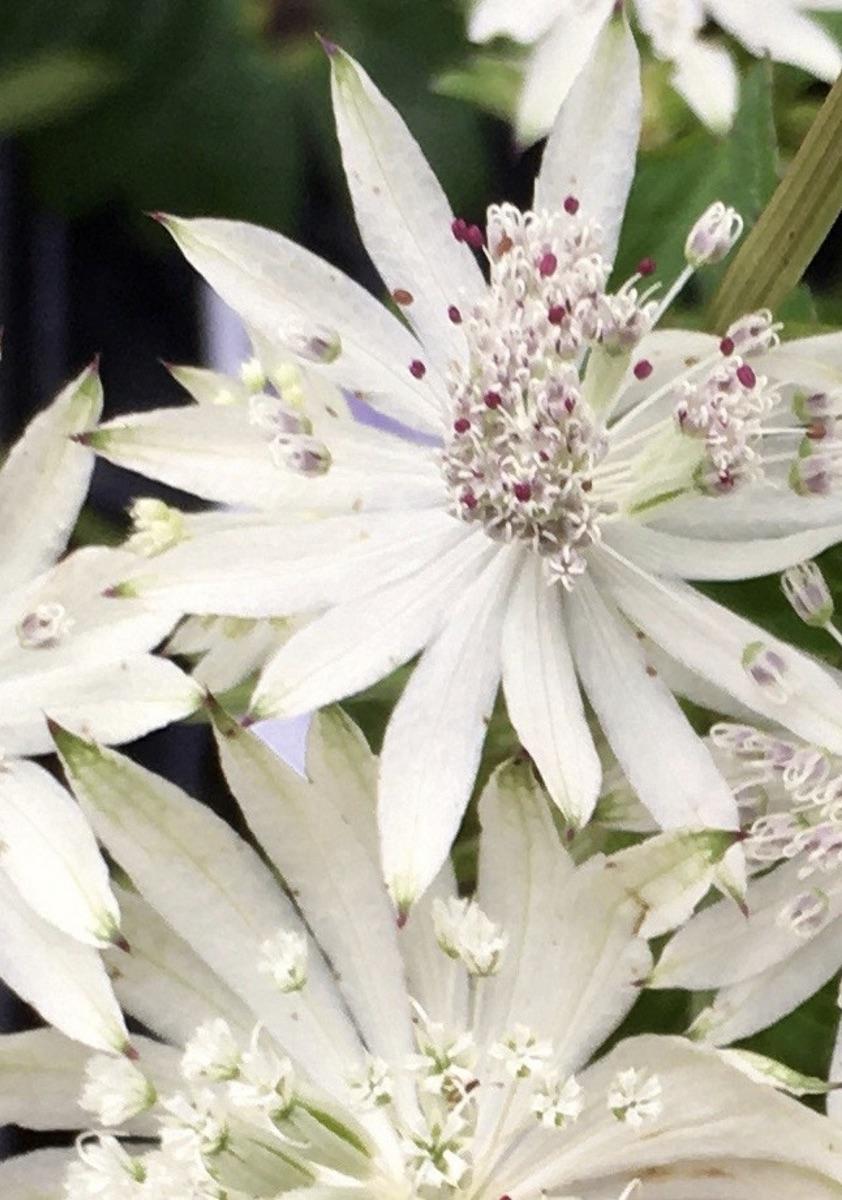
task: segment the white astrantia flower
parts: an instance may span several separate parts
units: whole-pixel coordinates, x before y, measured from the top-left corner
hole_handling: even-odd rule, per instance
[[[150,653],[173,626],[178,612],[131,601],[121,610],[104,593],[135,559],[125,552],[91,545],[62,557],[83,503],[95,460],[91,449],[84,445],[84,431],[99,417],[104,396],[95,364],[70,382],[29,425],[0,468],[0,583],[3,595],[0,624],[0,966],[24,996],[40,991],[47,964],[76,962],[89,973],[92,990],[102,992],[107,985],[99,959],[91,948],[120,942],[120,915],[103,860],[77,804],[46,770],[23,757],[52,750],[47,715],[106,742],[128,741],[193,711],[201,700],[201,690],[172,663]],[[96,1032],[86,1027],[93,1044],[106,1051],[121,1048],[127,1036],[118,1009],[103,1003]],[[56,992],[51,1001],[59,1009],[63,998]]]
[[[525,761],[498,769],[481,796],[477,904],[510,939],[497,973],[477,977],[438,946],[428,897],[399,926],[376,860],[375,787],[377,765],[360,733],[339,710],[317,714],[311,735],[306,778],[284,765],[255,735],[213,710],[223,768],[261,854],[203,805],[121,755],[57,730],[57,741],[67,775],[104,845],[138,890],[123,906],[132,952],[109,950],[109,969],[125,1010],[156,1036],[133,1038],[135,1063],[163,1099],[119,1132],[132,1135],[121,1150],[113,1129],[87,1134],[78,1149],[38,1154],[0,1165],[0,1189],[15,1200],[39,1187],[54,1200],[223,1200],[263,1200],[293,1192],[298,1200],[401,1200],[445,1197],[630,1196],[637,1180],[667,1181],[683,1196],[706,1170],[727,1181],[730,1200],[755,1200],[758,1179],[780,1200],[832,1200],[842,1171],[842,1138],[830,1122],[722,1060],[717,1052],[677,1037],[635,1036],[591,1061],[634,1004],[653,960],[642,930],[667,930],[665,916],[696,902],[731,838],[707,832],[665,832],[630,850],[574,866],[555,828],[548,801]],[[14,1063],[16,1086],[4,1098],[4,1118],[41,1129],[84,1129],[87,1119],[75,1100],[83,1086],[85,1053],[53,1029],[0,1037],[0,1065]],[[256,967],[263,943],[279,928],[298,931],[308,942],[308,977],[301,990],[284,994]],[[502,1072],[491,1050],[507,1040],[534,1051],[529,1071]],[[457,893],[449,864],[434,885],[444,902]]]
[[[329,46],[340,143],[361,231],[395,302],[417,334],[332,267],[269,231],[226,221],[165,219],[184,252],[249,325],[266,368],[296,351],[309,371],[364,395],[391,422],[378,429],[315,405],[312,428],[331,453],[331,469],[315,478],[277,468],[255,442],[243,406],[210,404],[137,416],[103,426],[89,439],[105,457],[213,499],[244,505],[253,511],[203,516],[203,532],[136,568],[122,590],[152,603],[254,619],[280,615],[307,619],[265,667],[249,718],[296,715],[363,689],[423,652],[386,729],[380,772],[380,830],[385,875],[403,913],[432,881],[454,838],[472,789],[487,724],[500,683],[514,728],[569,823],[584,824],[599,794],[600,770],[579,685],[643,801],[662,827],[737,827],[731,791],[672,696],[681,687],[740,704],[842,752],[842,692],[818,664],[692,589],[685,581],[757,577],[805,559],[842,536],[842,500],[836,492],[841,334],[779,344],[779,328],[768,313],[748,314],[720,337],[650,328],[695,268],[690,263],[662,300],[643,281],[652,263],[613,293],[607,284],[634,163],[640,116],[639,62],[627,27],[621,19],[608,24],[557,121],[538,177],[533,212],[492,205],[485,230],[453,217],[436,180],[397,113],[353,60]],[[740,231],[734,211],[715,204],[688,234],[692,263],[718,261]],[[268,469],[281,497],[270,516],[254,486]],[[486,284],[473,248],[489,262]]]
[[[728,131],[738,108],[740,75],[722,36],[708,36],[708,22],[714,22],[752,54],[799,67],[819,79],[832,83],[842,67],[842,51],[814,15],[816,11],[842,11],[842,0],[630,0],[627,6],[634,14],[656,57],[672,65],[671,82],[697,116],[716,132]],[[616,0],[534,0],[518,4],[508,0],[473,0],[468,28],[470,39],[481,44],[501,35],[529,47],[515,121],[519,141],[529,144],[550,131],[557,112],[585,63],[599,32],[618,7]]]
[[[695,1037],[718,1045],[747,1037],[780,1019],[825,985],[842,968],[842,757],[796,738],[782,730],[760,730],[744,723],[714,725],[709,738],[719,765],[729,779],[742,815],[745,853],[750,872],[743,915],[728,901],[721,901],[694,917],[668,944],[649,982],[652,987],[683,987],[695,990],[719,989],[714,1002],[699,1014],[691,1031]]]
[[[133,558],[125,553],[91,545],[62,558],[86,495],[95,459],[84,435],[102,411],[103,393],[95,363],[70,382],[47,408],[31,422],[0,468],[0,583],[3,593],[0,663],[0,751],[9,756],[48,753],[51,743],[44,713],[108,742],[129,740],[191,712],[200,700],[200,691],[170,663],[148,653],[167,635],[178,613],[151,609],[134,600],[121,612],[101,594],[124,574]]]

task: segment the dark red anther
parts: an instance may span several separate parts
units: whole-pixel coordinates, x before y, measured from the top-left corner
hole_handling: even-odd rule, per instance
[[[451,322],[455,324],[462,324],[462,316],[458,307],[451,305],[448,309],[448,316]]]
[[[567,311],[563,305],[555,304],[550,307],[548,311],[548,319],[551,325],[561,325]]]
[[[451,224],[451,228],[454,238],[458,241],[465,241],[468,233],[468,224],[462,217],[456,217]]]
[[[720,341],[719,348],[723,355],[728,356],[733,355],[735,348],[735,344],[732,338],[726,336]]]
[[[739,381],[745,388],[751,388],[755,386],[756,382],[756,376],[754,371],[749,364],[743,363],[737,370],[736,374]]]
[[[416,359],[411,362],[409,366],[410,373],[417,379],[422,379],[426,373],[426,365],[421,361]]]
[[[484,396],[484,402],[488,408],[493,409],[500,407],[502,400],[501,396],[496,391],[487,391]]]
[[[539,273],[544,277],[548,277],[554,274],[558,265],[557,257],[551,252],[545,252],[538,264]]]
[[[514,485],[513,492],[518,501],[522,502],[526,502],[530,500],[532,496],[532,490],[531,485],[527,482],[519,482]]]
[[[458,434],[462,434],[468,431],[470,427],[470,422],[466,417],[461,417],[454,421],[453,427],[455,432]]]
[[[574,397],[568,396],[564,402],[564,407],[568,414],[571,414],[574,410],[576,406],[576,401]]]
[[[572,195],[568,195],[563,202],[563,207],[566,213],[570,215],[574,215],[578,212],[580,205],[579,199]]]
[[[656,270],[657,265],[655,259],[650,256],[645,256],[639,263],[637,267],[637,273],[644,277],[651,276]]]
[[[636,379],[642,381],[648,378],[653,373],[653,365],[648,359],[642,359],[635,364],[633,368],[633,373]]]
[[[403,307],[410,306],[414,301],[414,295],[406,289],[398,288],[392,292],[392,297],[396,304]]]
[[[485,235],[482,229],[476,225],[472,225],[467,228],[464,241],[465,240],[470,247],[476,250],[480,250],[485,244]]]
[[[461,501],[464,506],[470,510],[472,510],[476,508],[478,502],[473,492],[468,490],[461,495]]]
[[[819,441],[824,439],[828,433],[828,426],[822,420],[816,420],[806,429],[806,435],[810,440]]]

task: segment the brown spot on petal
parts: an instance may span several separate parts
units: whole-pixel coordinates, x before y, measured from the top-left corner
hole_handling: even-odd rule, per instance
[[[392,292],[392,297],[396,304],[404,307],[411,305],[414,301],[414,297],[412,293],[407,290],[399,287]]]

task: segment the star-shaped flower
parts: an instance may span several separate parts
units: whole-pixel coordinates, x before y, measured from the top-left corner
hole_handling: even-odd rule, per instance
[[[384,869],[396,903],[404,912],[433,880],[452,842],[471,794],[486,727],[501,680],[510,719],[564,816],[575,826],[588,820],[599,792],[600,770],[580,691],[581,685],[619,760],[661,827],[737,827],[731,792],[672,694],[733,695],[751,709],[842,752],[842,692],[815,662],[697,592],[684,581],[742,579],[784,568],[842,536],[836,416],[842,409],[834,368],[842,343],[838,334],[779,345],[779,329],[768,313],[750,314],[717,336],[650,329],[694,269],[725,256],[742,226],[734,211],[715,204],[688,234],[686,269],[661,301],[639,288],[652,263],[614,292],[607,282],[634,165],[640,113],[639,63],[628,27],[619,19],[606,26],[553,131],[538,178],[533,212],[493,205],[485,231],[453,216],[433,174],[400,118],[354,61],[330,46],[337,127],[360,230],[394,300],[414,332],[335,269],[274,233],[229,221],[165,219],[182,250],[251,327],[271,380],[274,362],[296,355],[310,370],[360,393],[401,427],[373,428],[326,404],[307,411],[306,432],[271,436],[313,436],[326,447],[331,466],[315,473],[288,466],[255,433],[247,403],[174,410],[115,421],[90,436],[104,456],[216,500],[238,501],[252,510],[204,516],[188,538],[137,568],[121,592],[192,613],[311,617],[270,660],[254,695],[251,717],[293,716],[363,689],[421,653],[387,728],[380,767],[380,827]],[[278,374],[270,395],[285,429],[291,405]],[[475,258],[475,245],[489,261],[487,283]]]

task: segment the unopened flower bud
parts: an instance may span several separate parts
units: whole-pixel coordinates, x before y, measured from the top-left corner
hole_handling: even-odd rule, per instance
[[[19,644],[26,649],[46,649],[54,647],[67,635],[75,622],[68,616],[64,605],[58,602],[46,602],[38,605],[19,622],[16,628]]]
[[[793,411],[799,420],[809,425],[830,420],[839,413],[842,408],[842,395],[838,392],[827,393],[823,392],[808,393],[796,392],[793,401]]]
[[[802,449],[793,461],[788,474],[788,482],[791,489],[801,496],[825,496],[832,493],[834,481],[834,465],[830,455],[808,450],[809,440],[805,438]]]
[[[318,476],[326,474],[330,468],[332,460],[330,452],[324,443],[308,435],[289,438],[278,437],[273,443],[271,449],[275,462],[299,474],[307,476]]]
[[[782,909],[778,917],[778,922],[783,928],[788,928],[801,937],[808,938],[815,936],[826,924],[829,910],[829,901],[827,895],[823,892],[816,890],[802,893],[797,896]]]
[[[725,258],[741,235],[744,227],[743,219],[736,210],[718,200],[704,212],[691,229],[685,244],[685,257],[689,265],[697,268],[701,266],[718,263]]]
[[[252,357],[241,364],[239,371],[241,381],[250,392],[260,392],[265,385],[266,379],[264,368],[257,357]]]
[[[780,343],[779,331],[782,326],[773,322],[772,313],[768,310],[761,310],[754,313],[744,315],[729,327],[723,341],[731,347],[730,353],[745,356],[766,352]]]
[[[768,698],[778,703],[786,703],[792,694],[786,676],[786,663],[782,654],[777,650],[758,641],[748,644],[744,649],[741,661],[746,672],[755,684],[767,694]]]
[[[145,557],[152,557],[170,548],[181,540],[184,535],[184,514],[160,500],[148,496],[134,501],[129,510],[133,531],[127,542],[127,548]]]
[[[822,571],[815,562],[809,561],[789,568],[782,574],[781,585],[785,596],[800,619],[810,626],[822,628],[827,626],[834,614],[834,603]]]
[[[332,364],[342,353],[342,342],[338,331],[325,328],[319,328],[306,333],[299,331],[279,331],[281,337],[292,352],[305,360],[324,365]]]

